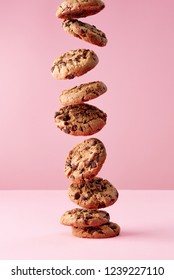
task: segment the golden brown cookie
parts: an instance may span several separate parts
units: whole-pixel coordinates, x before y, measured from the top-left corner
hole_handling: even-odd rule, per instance
[[[100,0],[64,0],[58,8],[56,12],[56,16],[59,18],[64,19],[71,19],[85,17],[90,16],[96,14],[102,10],[103,8],[104,10],[105,4]]]
[[[56,112],[54,117],[56,125],[59,129],[66,133],[70,135],[79,136],[87,136],[92,135],[96,133],[102,129],[106,123],[107,115],[102,111],[96,107],[91,105],[82,103],[83,104],[75,105],[71,105],[63,107],[57,112]]]
[[[98,29],[93,25],[88,24],[75,19],[71,19],[73,20],[67,20],[63,21],[62,26],[64,30],[75,37],[83,40],[87,42],[101,47],[106,46],[107,42],[107,39],[105,33]]]
[[[62,216],[60,220],[60,221],[63,225],[79,227],[94,227],[99,226],[108,222],[110,218],[109,213],[105,212],[107,211],[97,210],[90,210],[78,208],[76,208],[65,212]]]
[[[93,81],[95,82],[90,82],[85,84],[81,84],[70,89],[62,91],[61,96],[60,94],[59,99],[62,105],[64,106],[80,104],[81,103],[86,102],[93,99],[98,97],[103,94],[107,91],[107,87],[103,82],[99,81]]]
[[[99,139],[95,138],[91,138],[85,140],[77,145],[70,151],[68,156],[66,160],[65,167],[64,171],[66,176],[74,182],[78,183],[83,181],[85,180],[89,180],[96,176],[102,167],[103,164],[106,158],[106,150],[104,145]]]
[[[72,227],[72,234],[77,237],[84,238],[109,238],[117,236],[120,234],[120,227],[118,224],[111,222],[107,222],[109,223],[96,227],[88,227],[84,228]]]
[[[61,80],[68,79],[73,79],[74,77],[78,77],[85,74],[86,73],[95,67],[98,63],[98,58],[94,51],[87,49],[78,49],[74,50],[71,50],[67,52],[55,59],[53,63],[51,68],[51,72],[54,78]]]
[[[68,194],[70,199],[75,203],[81,207],[87,209],[98,209],[107,207],[112,205],[117,201],[118,197],[118,192],[117,190],[108,180],[97,177],[94,177],[94,178],[86,182],[82,182],[78,184],[74,183],[71,184],[68,189]]]

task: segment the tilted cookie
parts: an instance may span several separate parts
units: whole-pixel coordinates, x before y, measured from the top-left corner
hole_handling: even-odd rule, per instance
[[[118,224],[111,222],[107,222],[109,223],[96,227],[88,227],[84,228],[72,227],[72,234],[77,237],[84,238],[109,238],[117,236],[120,234],[120,227]]]
[[[51,68],[51,72],[54,78],[61,80],[64,79],[72,79],[76,77],[80,76],[86,73],[92,69],[97,65],[99,60],[97,56],[94,52],[94,51],[87,49],[77,49],[75,50],[71,50],[67,52],[55,59],[53,63]]]
[[[96,133],[102,129],[106,123],[107,115],[102,111],[96,107],[91,105],[82,103],[83,104],[75,105],[71,105],[63,107],[57,112],[55,113],[55,117],[54,117],[56,125],[59,129],[68,134],[76,136],[86,136],[91,135]]]
[[[102,47],[107,45],[107,39],[105,33],[98,29],[93,25],[88,24],[75,19],[71,19],[73,20],[65,20],[62,24],[63,29],[70,34],[89,43]]]
[[[62,105],[64,106],[80,104],[81,103],[86,102],[93,99],[98,97],[107,91],[107,87],[103,82],[99,81],[96,81],[88,83],[79,85],[67,90],[62,91],[61,96],[60,94],[59,99]]]
[[[106,150],[104,145],[99,139],[95,138],[91,138],[85,140],[74,147],[69,153],[66,160],[65,167],[64,171],[66,176],[74,182],[78,183],[85,180],[89,180],[96,176],[102,167],[103,164],[106,158]],[[77,191],[75,192],[74,188],[71,189],[74,190],[73,194],[74,196]]]
[[[100,0],[80,0],[82,1],[76,0],[64,0],[58,8],[56,12],[56,16],[59,18],[64,19],[69,19],[80,18],[90,16],[96,14],[102,10],[103,8],[104,10],[105,4]]]
[[[96,177],[91,180],[86,182],[82,182],[78,184],[72,183],[68,189],[68,194],[70,199],[75,203],[81,207],[87,209],[97,209],[104,208],[110,206],[116,202],[118,198],[118,192],[117,190],[108,180]]]
[[[84,227],[99,226],[108,222],[110,218],[109,213],[105,212],[107,211],[97,210],[90,210],[78,208],[76,208],[65,212],[62,216],[60,220],[60,221],[63,225],[79,227]]]

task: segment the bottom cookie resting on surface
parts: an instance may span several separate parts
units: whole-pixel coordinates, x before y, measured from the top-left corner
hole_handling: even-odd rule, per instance
[[[109,222],[105,224],[97,227],[88,227],[84,228],[72,227],[72,234],[77,237],[84,238],[109,238],[117,236],[120,234],[120,227],[118,224],[111,222]]]

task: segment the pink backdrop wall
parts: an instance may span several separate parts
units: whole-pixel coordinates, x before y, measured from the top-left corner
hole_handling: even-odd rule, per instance
[[[104,166],[99,175],[105,177],[120,188],[139,188],[170,189],[174,188],[174,0],[107,0],[105,9],[97,15],[89,17],[83,20],[95,25],[106,33],[109,41],[105,48],[100,48],[81,41],[70,36],[62,30],[60,20],[56,19],[55,12],[61,1],[39,0],[26,1],[20,0],[13,1],[1,0],[0,17],[0,32],[1,36],[0,51],[0,90],[1,94],[0,125],[1,130],[0,143],[0,189],[58,189],[67,188],[69,184],[63,173],[65,159],[69,150],[85,138],[81,137],[74,137],[65,134],[56,128],[53,119],[54,113],[60,106],[58,96],[63,89],[67,89],[81,83],[97,80],[101,80],[107,84],[108,92],[101,97],[90,102],[108,113],[108,122],[101,132],[95,135],[103,141],[106,147],[108,155]],[[52,78],[50,71],[51,64],[55,57],[71,49],[81,48],[92,48],[98,54],[100,61],[97,67],[87,74],[79,78],[69,81],[58,81]]]

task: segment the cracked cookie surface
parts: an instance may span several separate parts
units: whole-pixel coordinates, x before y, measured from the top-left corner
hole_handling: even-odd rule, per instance
[[[86,136],[91,135],[96,133],[102,129],[106,123],[107,115],[102,111],[96,107],[91,105],[82,103],[83,104],[75,105],[71,105],[63,107],[57,112],[56,112],[54,117],[56,125],[59,129],[68,134],[76,136]]]
[[[87,209],[98,209],[107,207],[112,205],[117,201],[118,197],[118,192],[117,190],[108,180],[97,177],[95,177],[91,180],[86,182],[82,182],[78,184],[73,183],[69,186],[68,191],[69,198],[75,203],[81,207]]]
[[[72,227],[72,234],[77,237],[84,238],[109,238],[117,236],[120,234],[120,227],[118,224],[111,222],[107,222],[109,223],[96,227],[92,227],[84,228]]]
[[[103,1],[99,0],[64,0],[61,4],[57,9],[56,13],[56,17],[63,19],[69,19],[80,18],[90,16],[99,13],[103,8],[104,10],[105,5]]]
[[[78,183],[83,181],[85,180],[89,180],[96,176],[102,167],[103,164],[106,158],[106,150],[104,145],[99,139],[95,138],[90,138],[82,142],[77,145],[70,151],[68,156],[66,160],[65,167],[64,171],[66,176],[74,182]],[[70,189],[74,190],[75,189],[71,187]]]
[[[88,24],[75,19],[71,19],[73,20],[65,20],[62,24],[63,29],[67,32],[75,37],[83,40],[87,42],[101,47],[106,46],[107,42],[107,39],[105,33],[98,29],[93,25]]]
[[[94,51],[87,49],[78,49],[74,50],[71,50],[58,57],[54,60],[51,68],[51,72],[54,78],[61,80],[68,79],[72,79],[79,76],[83,75],[92,69],[98,64],[99,60],[97,56]]]
[[[65,212],[62,216],[60,220],[60,221],[63,225],[79,227],[84,227],[99,226],[108,222],[109,222],[110,217],[108,212],[101,210],[90,210],[78,208],[76,208]]]
[[[63,106],[74,105],[86,102],[93,99],[98,97],[103,94],[107,91],[107,87],[103,82],[99,81],[96,81],[88,83],[79,85],[67,90],[62,91],[61,96],[60,94],[59,99],[61,103]]]

